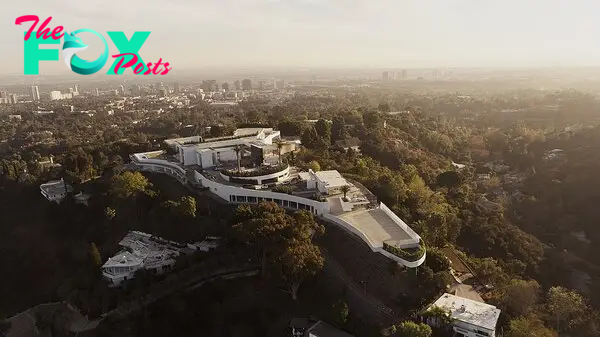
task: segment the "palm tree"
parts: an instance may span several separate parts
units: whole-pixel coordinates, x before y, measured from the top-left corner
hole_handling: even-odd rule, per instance
[[[244,146],[240,144],[234,147],[234,151],[236,152],[237,162],[237,168],[238,172],[241,172],[241,153],[244,149]]]
[[[280,139],[276,141],[276,143],[278,151],[278,163],[281,164],[281,152],[284,145],[283,143]]]
[[[351,189],[349,185],[342,185],[340,189],[341,191],[344,195],[344,199],[346,199],[347,194],[350,190]]]

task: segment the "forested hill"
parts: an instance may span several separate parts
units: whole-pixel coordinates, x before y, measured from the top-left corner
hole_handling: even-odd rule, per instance
[[[552,160],[548,160],[538,165],[534,176],[527,180],[523,192],[533,197],[524,199],[522,203],[514,206],[523,229],[534,234],[543,241],[555,246],[573,253],[599,266],[600,264],[600,126],[580,131],[572,136],[559,138],[549,142],[550,147],[563,150],[564,156]],[[598,283],[592,278],[593,283]]]

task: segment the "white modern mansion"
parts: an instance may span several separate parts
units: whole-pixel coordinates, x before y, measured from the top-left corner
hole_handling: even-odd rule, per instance
[[[177,157],[180,163],[186,166],[196,165],[204,169],[220,165],[224,163],[237,161],[238,155],[237,150],[242,158],[252,156],[255,162],[261,163],[266,162],[274,163],[278,160],[275,154],[278,149],[274,142],[276,140],[280,140],[281,136],[279,131],[275,131],[271,128],[246,128],[244,129],[237,129],[232,136],[207,139],[203,139],[198,136],[166,140],[166,144],[177,150]]]
[[[450,315],[453,321],[452,328],[456,337],[495,337],[495,331],[497,323],[501,310],[492,305],[457,296],[451,294],[445,293],[432,305],[450,311]],[[430,319],[426,322],[434,326],[438,323]]]
[[[290,210],[307,210],[357,236],[365,242],[371,249],[409,268],[417,267],[425,261],[426,253],[420,237],[403,221],[383,203],[377,203],[376,198],[365,188],[357,182],[346,179],[338,171],[298,172],[296,168],[267,159],[272,154],[282,150],[272,143],[280,137],[280,132],[262,128],[260,129],[237,129],[233,137],[225,137],[203,140],[199,138],[167,140],[167,144],[178,149],[175,156],[169,156],[160,151],[130,155],[134,169],[171,175],[183,184],[201,186],[222,199],[231,203],[258,203],[262,201],[270,201]],[[236,161],[240,145],[250,149],[251,164],[238,171]],[[342,193],[347,188],[346,194]]]
[[[47,183],[40,185],[40,191],[43,196],[48,200],[54,202],[59,203],[66,198],[67,194],[73,191],[73,189],[70,185],[66,184],[62,178],[61,180],[50,181]]]
[[[133,278],[136,271],[143,268],[159,274],[171,269],[175,262],[175,258],[180,255],[187,246],[174,242],[169,241],[144,233],[135,231],[131,231],[118,243],[123,249],[114,256],[108,259],[101,268],[104,278],[110,282],[111,286],[119,286],[122,282]]]

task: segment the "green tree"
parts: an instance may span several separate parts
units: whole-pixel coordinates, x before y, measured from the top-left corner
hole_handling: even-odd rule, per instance
[[[236,223],[233,227],[234,231],[238,234],[241,240],[251,245],[255,246],[259,254],[259,258],[262,263],[262,273],[265,274],[267,263],[267,259],[276,249],[280,247],[286,239],[284,230],[288,229],[292,224],[292,219],[283,209],[273,202],[262,202],[255,206],[245,205],[240,205],[236,211]]]
[[[538,301],[539,296],[540,286],[535,280],[529,280],[529,281],[513,279],[510,283],[501,289],[502,295],[501,301],[507,313],[509,313],[515,316],[521,316],[530,312]]]
[[[521,317],[511,320],[509,324],[509,329],[504,336],[509,337],[556,337],[557,333],[554,331],[545,327],[542,321],[538,318],[534,316],[529,316],[525,317]]]
[[[457,187],[462,183],[461,178],[459,173],[454,171],[447,171],[437,176],[436,180],[436,184],[441,187],[453,188]]]
[[[282,160],[281,155],[282,149],[284,145],[284,143],[280,140],[276,140],[275,143],[277,147],[278,153],[278,163],[281,164]]]
[[[237,165],[237,171],[240,172],[241,172],[241,154],[244,150],[244,146],[240,144],[241,145],[236,145],[234,148],[234,152],[236,153]]]
[[[331,139],[332,143],[336,141],[342,141],[346,139],[347,137],[347,133],[345,121],[343,117],[338,116],[333,118],[333,121],[331,129]]]
[[[340,187],[340,190],[343,194],[343,198],[346,199],[347,195],[347,194],[351,189],[352,188],[348,185],[344,185]]]
[[[299,287],[306,278],[314,275],[324,267],[324,260],[318,247],[308,240],[304,239],[293,239],[286,246],[282,254],[278,257],[277,261],[282,272],[282,277],[287,283],[293,299],[296,300]]]
[[[549,289],[547,297],[547,303],[548,311],[552,317],[554,317],[556,321],[556,330],[559,332],[567,330],[578,316],[586,312],[587,306],[582,296],[578,293],[562,287],[558,286]],[[561,329],[561,323],[567,323],[562,325]]]
[[[425,262],[427,266],[429,266],[433,271],[435,273],[448,270],[450,266],[449,260],[441,250],[432,247],[427,250],[427,257]]]
[[[94,265],[94,266],[98,267],[102,265],[102,258],[100,252],[95,243],[91,243],[90,248],[90,256]]]
[[[345,324],[347,320],[349,313],[349,309],[346,303],[340,300],[339,300],[332,305],[332,320],[339,326],[341,326]]]
[[[114,219],[116,215],[116,211],[115,209],[110,207],[106,207],[104,213],[105,217],[109,220],[113,220]]]
[[[314,170],[312,171],[317,172],[321,170],[320,163],[314,160],[308,163],[309,169]]]
[[[428,319],[428,323],[432,325],[443,329],[452,323],[453,319],[451,317],[451,311],[437,306],[432,306],[425,311],[422,316]]]
[[[363,120],[364,124],[367,129],[377,129],[381,124],[381,119],[379,115],[379,112],[375,111],[369,111],[363,114]]]
[[[331,140],[331,123],[323,119],[319,119],[315,124],[315,130],[318,136],[322,139],[328,144],[330,144]]]
[[[183,217],[184,218],[195,218],[196,216],[197,207],[196,200],[194,197],[190,196],[184,196],[179,200],[178,204],[177,209],[179,216]]]
[[[310,126],[312,127],[307,128],[302,135],[301,139],[302,145],[309,149],[315,149],[318,147],[319,137],[314,127]]]
[[[486,284],[493,284],[502,283],[506,279],[506,275],[503,270],[498,264],[497,260],[490,258],[485,258],[481,259],[474,259],[474,268],[477,276],[480,280]]]
[[[397,336],[402,337],[429,337],[433,334],[431,327],[423,323],[417,323],[410,321],[405,321],[400,324],[397,328]]]
[[[151,194],[152,184],[148,181],[146,177],[139,172],[133,172],[127,171],[113,177],[110,193],[114,196],[123,199],[137,196],[139,194]]]

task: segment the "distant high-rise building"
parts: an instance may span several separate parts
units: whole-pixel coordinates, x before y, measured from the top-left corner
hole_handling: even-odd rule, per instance
[[[10,94],[10,103],[15,104],[17,103],[17,95],[15,94]]]
[[[239,91],[240,89],[241,91],[241,84],[239,80],[236,80],[234,83],[235,90]]]
[[[174,93],[176,94],[180,93],[180,84],[178,83],[174,83]]]
[[[0,91],[0,98],[1,98],[5,99],[9,97],[7,91]]]
[[[252,90],[252,83],[250,79],[243,79],[242,82],[242,90]]]
[[[99,89],[97,88],[95,88],[95,96],[99,96]]]
[[[396,73],[394,72],[388,71],[384,71],[382,75],[384,81],[391,80],[395,80],[396,78]]]
[[[229,84],[226,82],[222,84],[222,88],[224,91],[228,91],[229,89]]]
[[[261,79],[258,83],[258,89],[261,90],[265,90],[265,87],[266,81],[262,80]]]
[[[120,85],[120,94],[121,96],[125,96],[125,89],[123,85]]]
[[[39,101],[40,99],[39,89],[37,85],[36,87],[35,85],[30,87],[30,96],[33,102],[34,101]]]
[[[74,87],[74,93],[79,94],[79,86],[77,83]]]
[[[58,100],[62,99],[62,95],[60,91],[51,91],[50,94],[50,99],[53,100]]]
[[[167,97],[168,93],[167,89],[163,87],[163,88],[160,89],[160,93],[161,97]]]
[[[202,85],[202,89],[206,92],[218,91],[218,85],[216,80],[203,80]]]
[[[285,85],[285,81],[283,80],[276,80],[278,81],[274,81],[274,89],[284,89]]]

